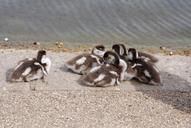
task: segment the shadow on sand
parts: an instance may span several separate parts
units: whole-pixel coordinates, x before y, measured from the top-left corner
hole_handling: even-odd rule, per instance
[[[140,85],[136,84],[135,85],[136,90],[141,92],[145,95],[151,97],[156,100],[162,101],[162,102],[171,106],[176,109],[187,113],[191,113],[191,83],[178,76],[165,72],[161,72],[162,81],[164,86],[156,87],[157,86],[145,87],[149,89],[143,89]],[[145,86],[149,86],[147,85],[142,85]],[[134,85],[134,82],[133,83]]]
[[[83,75],[78,73],[77,73],[73,71],[70,69],[69,69],[64,65],[59,68],[62,72],[74,73],[72,74]]]
[[[168,73],[169,72],[161,72],[162,82],[163,86],[156,86],[141,84],[138,82],[133,81],[131,82],[137,91],[142,92],[142,94],[152,98],[156,100],[158,100],[164,103],[165,104],[169,105],[178,110],[183,111],[181,112],[191,113],[191,83],[180,77],[176,75]],[[59,68],[61,71],[66,72],[73,73],[73,72],[69,70],[64,66],[63,66]]]
[[[12,82],[11,79],[11,74],[12,74],[14,69],[12,68],[11,68],[7,70],[6,75],[6,82],[12,83],[10,82]]]

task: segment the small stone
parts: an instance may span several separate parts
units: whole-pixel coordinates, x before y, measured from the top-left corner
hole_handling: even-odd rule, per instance
[[[32,91],[36,91],[36,86],[32,85],[30,85],[30,90]]]
[[[58,44],[62,46],[65,44],[61,42]]]
[[[162,46],[160,46],[161,51],[162,50],[166,50],[166,47]]]
[[[62,46],[60,45],[58,45],[58,48],[62,48]]]
[[[7,38],[8,37],[4,38],[4,41],[8,42],[10,40]]]
[[[40,43],[38,42],[34,42],[33,45],[40,45]]]
[[[172,50],[169,54],[172,56],[173,54]]]
[[[128,107],[132,107],[132,105],[128,105]]]

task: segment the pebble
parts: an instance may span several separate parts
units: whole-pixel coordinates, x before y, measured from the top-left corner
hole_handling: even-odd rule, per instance
[[[162,50],[166,50],[166,47],[162,46],[160,46],[161,51]]]
[[[62,48],[62,46],[60,45],[58,45],[58,48]]]
[[[65,44],[61,42],[58,44],[62,46]]]
[[[34,42],[33,45],[40,45],[40,43],[38,42]]]
[[[4,38],[4,41],[8,42],[10,40],[7,38],[8,37]]]
[[[57,44],[58,48],[62,48],[64,45],[64,43],[60,42],[56,42],[56,46]]]
[[[65,44],[61,42],[56,42],[56,46],[57,45],[63,46]]]
[[[59,42],[56,42],[56,45],[59,45]]]
[[[173,54],[172,50],[169,54],[172,56]]]

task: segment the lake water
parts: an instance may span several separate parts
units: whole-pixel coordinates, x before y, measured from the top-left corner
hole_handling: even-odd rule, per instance
[[[90,43],[99,41],[108,43],[117,41],[139,45],[139,44],[146,45],[160,45],[185,46],[191,46],[191,0],[0,0],[0,40],[2,40],[6,37],[13,41],[43,41],[48,42],[61,40],[75,42],[83,42]]]

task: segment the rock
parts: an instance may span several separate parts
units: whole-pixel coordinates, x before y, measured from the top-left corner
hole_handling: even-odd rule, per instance
[[[8,42],[10,40],[7,38],[8,37],[4,38],[4,41]]]
[[[61,42],[58,44],[62,46],[65,44]]]
[[[38,42],[34,42],[33,45],[40,45],[40,43]]]
[[[59,45],[59,42],[56,42],[56,45]]]
[[[60,45],[58,45],[58,48],[62,48],[62,46]]]
[[[60,42],[56,42],[56,46],[57,44],[58,48],[62,48],[64,45],[64,43]]]
[[[173,54],[172,50],[169,54],[172,56]]]
[[[56,42],[56,45],[62,45],[63,47],[64,43],[62,42]]]
[[[166,50],[166,47],[162,46],[160,46],[161,51],[162,50]]]

